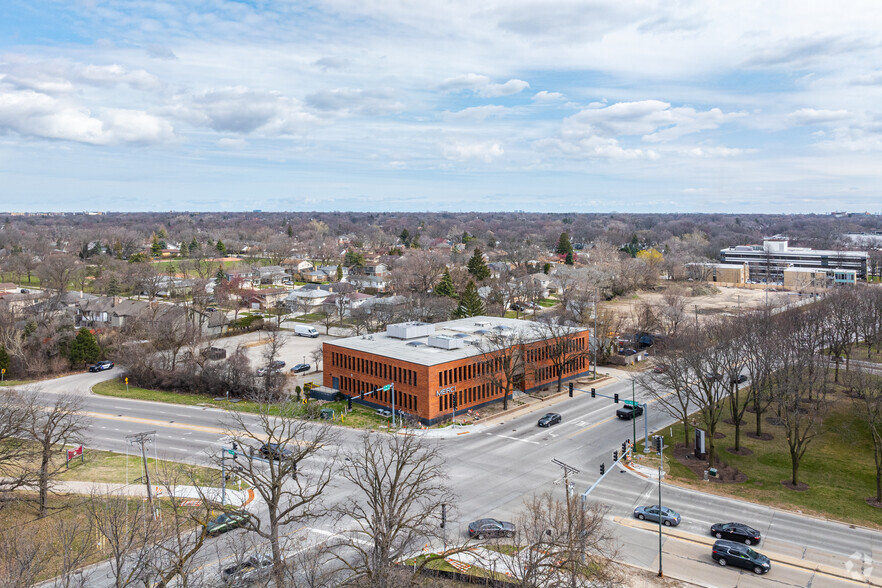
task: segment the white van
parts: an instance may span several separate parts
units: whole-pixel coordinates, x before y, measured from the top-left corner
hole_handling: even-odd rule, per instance
[[[315,338],[319,336],[318,332],[314,327],[306,325],[301,325],[297,324],[299,325],[295,325],[295,333],[300,336]]]

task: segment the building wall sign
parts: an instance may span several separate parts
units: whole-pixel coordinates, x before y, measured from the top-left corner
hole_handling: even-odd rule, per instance
[[[446,388],[436,391],[436,396],[439,397],[443,396],[448,394],[455,393],[456,389],[456,386],[453,386]]]

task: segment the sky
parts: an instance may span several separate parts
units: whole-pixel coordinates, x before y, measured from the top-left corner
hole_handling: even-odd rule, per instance
[[[0,5],[0,211],[265,210],[628,212],[821,213],[837,210],[882,212],[882,6],[877,1],[569,0],[1,0]]]

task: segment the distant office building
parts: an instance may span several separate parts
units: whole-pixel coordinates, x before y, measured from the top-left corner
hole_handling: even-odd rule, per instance
[[[746,263],[738,264],[716,263],[689,263],[684,265],[688,277],[694,280],[732,284],[744,284],[749,278],[749,267]]]
[[[790,247],[787,239],[767,239],[760,245],[752,245],[734,246],[720,251],[720,261],[727,264],[748,264],[751,280],[762,281],[767,279],[771,281],[782,281],[784,276],[783,271],[788,268],[796,268],[830,270],[854,270],[857,279],[866,279],[868,253],[864,251],[815,250],[808,248]]]

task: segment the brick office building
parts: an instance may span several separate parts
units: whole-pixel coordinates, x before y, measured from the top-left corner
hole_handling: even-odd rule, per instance
[[[417,416],[423,424],[432,424],[449,418],[453,411],[453,395],[457,395],[457,413],[503,400],[503,390],[499,385],[498,361],[505,353],[487,342],[511,338],[524,368],[519,375],[516,390],[529,391],[557,382],[556,370],[552,356],[560,343],[560,326],[556,338],[546,338],[534,323],[520,320],[483,316],[437,323],[403,323],[388,326],[386,332],[337,340],[323,344],[324,369],[323,385],[351,397],[392,383],[395,395],[395,408]],[[566,337],[572,349],[565,358],[569,360],[563,370],[563,378],[568,379],[588,373],[589,331],[572,327]],[[365,405],[392,408],[392,389],[364,397]]]

